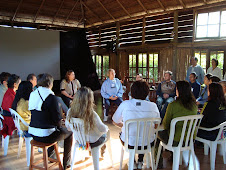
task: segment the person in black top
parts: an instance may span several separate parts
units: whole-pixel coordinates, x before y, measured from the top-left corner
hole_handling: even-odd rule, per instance
[[[191,86],[192,90],[192,92],[197,100],[197,98],[198,98],[200,94],[201,86],[199,82],[197,80],[197,74],[194,72],[192,72],[189,77],[189,82]]]
[[[38,76],[38,88],[30,94],[29,103],[29,109],[31,112],[31,120],[28,132],[32,135],[34,140],[45,143],[52,143],[58,141],[64,140],[64,152],[63,165],[65,169],[70,165],[71,154],[72,138],[72,132],[69,132],[66,128],[62,126],[62,117],[61,112],[57,98],[54,94],[52,90],[53,85],[53,81],[54,81],[52,76],[48,74],[42,74]],[[48,150],[48,156],[51,156],[55,153],[53,152],[54,148],[50,147]]]
[[[209,89],[208,94],[209,94],[208,98],[208,102],[205,103],[201,114],[203,114],[203,117],[201,122],[200,127],[211,128],[215,127],[222,123],[226,121],[226,103],[222,87],[220,84],[216,83],[212,83],[209,85]],[[216,139],[218,132],[218,130],[213,131],[209,131],[199,130],[197,136],[205,139],[213,141]]]

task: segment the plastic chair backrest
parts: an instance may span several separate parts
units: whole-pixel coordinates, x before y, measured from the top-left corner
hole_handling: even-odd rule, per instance
[[[160,125],[161,119],[162,118],[142,118],[140,119],[135,119],[127,120],[125,123],[125,139],[124,146],[126,150],[128,150],[129,136],[129,129],[130,125],[135,126],[136,126],[137,131],[136,132],[136,138],[134,148],[136,150],[138,150],[139,142],[139,137],[142,137],[142,144],[140,145],[141,149],[139,149],[139,151],[146,150],[144,147],[147,146],[147,151],[148,149],[149,151],[151,147],[150,144],[150,139],[153,134],[155,137],[155,144],[156,142],[156,141],[158,133],[158,129]],[[155,127],[155,126],[157,126],[156,130]]]
[[[9,109],[12,115],[14,115],[14,121],[15,125],[20,133],[23,134],[23,132],[20,127],[20,121],[26,126],[28,127],[30,125],[26,122],[25,122],[23,118],[14,110],[10,108]]]
[[[198,129],[199,126],[203,115],[194,115],[190,116],[185,116],[174,118],[171,122],[170,130],[170,134],[168,142],[168,144],[166,145],[173,146],[173,144],[175,132],[176,123],[183,121],[183,126],[182,128],[180,140],[178,146],[181,147],[186,147],[190,146],[191,143],[193,143],[193,139],[195,130]],[[186,139],[185,141],[183,140]]]
[[[2,120],[4,120],[4,118],[0,113],[0,130],[4,129],[3,128],[3,125]]]
[[[84,121],[82,119],[78,118],[71,118],[69,124],[70,129],[72,130],[73,134],[75,140],[79,146],[80,147],[84,149],[87,149],[87,143],[89,142],[89,138],[87,134],[85,134],[84,123]]]
[[[225,129],[226,130],[226,121],[217,126],[213,128],[210,128],[215,130],[219,129],[219,131],[215,141],[221,140],[222,138],[221,134],[224,133]],[[224,134],[223,137],[224,139]]]

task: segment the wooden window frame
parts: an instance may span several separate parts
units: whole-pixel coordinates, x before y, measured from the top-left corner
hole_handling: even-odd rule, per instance
[[[94,54],[96,55],[92,55],[92,58],[96,68],[96,72],[98,76],[98,79],[101,80],[105,80],[106,79],[106,75],[103,75],[103,67],[104,69],[103,60],[104,56],[108,56],[109,57],[108,70],[110,66],[110,55],[102,54]],[[99,73],[97,71],[97,56],[101,56],[101,68],[100,66],[101,75],[99,75]],[[93,59],[94,56],[95,59]],[[107,68],[106,66],[105,70]]]

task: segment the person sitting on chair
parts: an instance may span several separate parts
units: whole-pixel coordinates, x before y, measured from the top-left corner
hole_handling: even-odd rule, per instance
[[[0,75],[0,106],[1,108],[3,98],[6,91],[7,91],[8,87],[7,82],[10,75],[11,77],[11,74],[7,72],[2,72]]]
[[[198,98],[200,94],[201,86],[199,82],[197,80],[197,74],[194,72],[190,74],[189,79],[190,81],[189,82],[191,86],[192,92],[197,100],[197,98]]]
[[[208,94],[208,102],[205,103],[203,107],[201,114],[203,114],[203,117],[200,124],[201,127],[210,128],[216,127],[225,121],[226,121],[226,103],[222,86],[219,84],[214,82],[209,85]],[[207,131],[199,129],[197,135],[198,137],[213,141],[216,139],[218,133],[218,129],[217,131]]]
[[[158,88],[156,92],[157,96],[157,100],[156,103],[160,112],[161,118],[163,119],[165,115],[165,114],[168,104],[174,101],[174,97],[176,96],[176,84],[172,79],[171,81],[172,73],[171,71],[166,71],[164,74],[164,81],[161,82],[158,86]],[[164,104],[163,110],[162,108],[162,104]]]
[[[110,103],[112,102],[119,106],[123,100],[122,98],[123,92],[122,85],[119,79],[117,78],[115,78],[115,70],[113,69],[109,69],[108,72],[108,79],[104,81],[101,87],[101,94],[104,99],[104,121],[107,121],[108,117],[109,107],[110,109]]]
[[[31,82],[33,86],[33,90],[36,90],[37,88],[37,78],[35,74],[32,73],[27,76],[27,81]]]
[[[113,122],[113,124],[117,126],[122,128],[122,132],[120,134],[120,139],[123,145],[124,145],[125,139],[125,122],[130,119],[147,118],[160,118],[160,116],[159,111],[156,104],[145,100],[149,92],[149,88],[146,82],[142,81],[135,81],[132,86],[131,89],[131,93],[132,99],[130,100],[123,101],[118,108],[112,118]],[[133,126],[130,126],[129,133],[130,134],[129,139],[129,148],[133,149],[135,145],[136,131],[137,125]],[[142,169],[144,155],[139,153],[138,158],[138,169]],[[151,146],[154,142],[154,136],[152,136],[151,141],[150,140]],[[136,167],[136,161],[133,166]],[[138,146],[142,146],[140,142]]]

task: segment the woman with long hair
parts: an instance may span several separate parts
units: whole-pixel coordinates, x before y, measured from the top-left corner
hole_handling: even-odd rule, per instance
[[[201,113],[202,115],[203,113],[203,117],[200,125],[201,127],[212,128],[217,126],[225,121],[226,121],[226,103],[222,86],[220,84],[216,83],[212,83],[209,85],[208,98],[208,102],[206,102]],[[213,141],[216,139],[218,132],[218,130],[214,131],[209,131],[199,130],[197,136],[198,136],[205,139]]]
[[[14,100],[12,105],[12,109],[16,110],[21,117],[29,124],[30,124],[31,117],[31,113],[29,109],[28,111],[28,103],[30,94],[33,90],[33,86],[31,82],[29,81],[22,81],[19,86]],[[21,121],[20,124],[21,130],[26,131],[28,131],[28,127],[26,127]]]
[[[164,116],[163,122],[164,130],[159,132],[158,134],[158,138],[156,148],[156,153],[157,153],[159,142],[160,140],[166,143],[168,142],[170,130],[170,126],[172,119],[179,117],[192,115],[196,115],[197,113],[197,107],[195,98],[193,94],[192,93],[190,84],[186,81],[178,81],[176,84],[176,93],[177,97],[176,100],[169,104],[167,108],[165,118]],[[176,125],[174,138],[173,145],[176,146],[180,143],[179,142],[183,125],[183,122],[178,122]],[[163,168],[163,159],[164,158],[160,157],[159,168]]]
[[[60,85],[60,88],[62,96],[61,96],[64,102],[67,106],[68,107],[69,107],[71,102],[73,99],[75,94],[80,87],[81,89],[81,85],[79,81],[75,78],[75,74],[73,70],[69,70],[66,72],[65,79],[63,79]]]
[[[67,125],[68,122],[72,122],[70,118],[79,118],[83,120],[84,122],[85,133],[90,135],[89,136],[89,143],[91,147],[91,148],[96,147],[100,145],[105,142],[106,138],[106,134],[109,128],[105,125],[103,123],[98,115],[94,110],[94,105],[95,107],[94,101],[94,97],[93,93],[91,89],[86,87],[82,87],[77,91],[71,104],[71,108],[68,111],[66,121],[66,126],[68,127],[69,131],[70,129]]]

